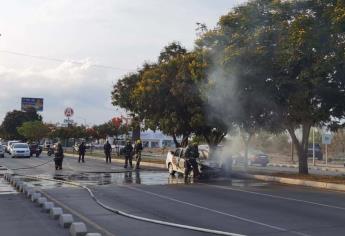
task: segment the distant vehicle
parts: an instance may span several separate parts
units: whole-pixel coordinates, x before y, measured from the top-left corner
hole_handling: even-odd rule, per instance
[[[315,149],[314,147],[315,153],[315,158],[317,158],[319,160],[323,160],[323,155],[321,147],[321,145],[317,143],[314,144]],[[313,157],[313,144],[309,144],[308,147],[308,157]]]
[[[28,144],[26,143],[16,143],[12,144],[11,154],[12,158],[19,157],[26,157],[30,158],[30,148]]]
[[[259,165],[263,167],[266,167],[269,162],[269,160],[268,155],[262,152],[263,151],[253,150],[249,150],[248,153],[248,163],[247,161],[248,166],[255,165]],[[233,164],[236,165],[243,165],[244,163],[244,153],[235,153],[233,156]]]
[[[20,143],[20,141],[16,140],[10,140],[12,141],[8,141],[6,151],[8,154],[11,154],[12,149],[11,151],[12,144],[16,143]]]
[[[225,174],[227,170],[231,169],[231,161],[223,162],[215,157],[210,157],[207,149],[199,150],[200,157],[196,159],[198,164],[199,172],[201,176],[207,176],[216,175],[216,176]],[[185,155],[186,148],[177,148],[176,150],[168,152],[166,160],[166,166],[170,174],[173,175],[177,172],[184,175],[185,171]]]
[[[4,158],[5,156],[5,149],[3,145],[0,145],[0,157]]]
[[[43,148],[45,149],[49,149],[47,148],[53,144],[51,141],[47,140],[43,143]]]
[[[40,156],[38,155],[40,155],[42,151],[42,147],[37,144],[34,143],[29,145],[30,151],[30,156],[36,155],[34,156],[38,157]]]
[[[48,145],[47,148],[47,154],[48,156],[52,156],[54,153],[54,148],[52,147],[50,146],[52,145]]]
[[[248,154],[248,165],[259,165],[263,167],[266,167],[269,162],[269,160],[268,155],[260,151],[254,150],[255,151],[250,151]]]

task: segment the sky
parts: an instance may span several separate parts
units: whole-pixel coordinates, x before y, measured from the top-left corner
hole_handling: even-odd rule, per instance
[[[111,105],[111,94],[112,86],[123,76],[131,72],[135,72],[145,61],[152,62],[156,60],[162,48],[173,41],[178,41],[188,49],[193,49],[194,41],[197,35],[195,31],[197,22],[205,23],[209,28],[215,27],[220,16],[229,12],[231,8],[246,1],[244,0],[107,0],[0,0],[1,5],[0,14],[0,124],[7,112],[15,109],[20,110],[21,97],[33,97],[44,98],[44,110],[41,114],[46,122],[56,123],[64,120],[64,108],[71,107],[75,110],[72,119],[77,123],[90,125],[103,123],[110,120],[113,116],[125,115],[125,111]]]

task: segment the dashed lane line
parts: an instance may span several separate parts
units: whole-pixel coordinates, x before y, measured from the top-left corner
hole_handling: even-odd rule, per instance
[[[310,235],[304,233],[290,230],[280,227],[268,224],[254,220],[227,213],[206,207],[192,203],[183,201],[163,195],[151,192],[134,187],[127,186],[123,186],[123,187],[137,191],[141,192],[164,199],[186,205],[205,210],[211,212],[226,216],[240,220],[246,222],[266,227],[279,231],[285,232],[289,232],[296,235],[304,236],[308,236]]]
[[[284,200],[289,201],[304,203],[306,204],[318,206],[335,209],[340,210],[345,210],[345,207],[336,206],[322,203],[315,202],[299,199],[287,197],[283,197],[283,196],[269,194],[256,192],[255,191],[251,191],[240,189],[224,186],[217,185],[213,185],[201,183],[198,184],[203,185],[205,185],[211,187],[216,188],[233,191],[245,193],[266,197]]]

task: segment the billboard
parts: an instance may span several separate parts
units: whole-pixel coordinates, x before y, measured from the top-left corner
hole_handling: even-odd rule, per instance
[[[21,98],[21,110],[24,111],[28,108],[32,107],[36,109],[36,111],[43,111],[43,98],[23,98],[25,97]]]

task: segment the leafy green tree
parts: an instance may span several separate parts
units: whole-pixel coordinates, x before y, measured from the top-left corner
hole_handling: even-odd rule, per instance
[[[24,122],[21,126],[17,128],[18,133],[30,141],[39,141],[43,138],[47,137],[47,136],[50,131],[49,127],[46,125],[41,121],[27,121],[29,122]]]
[[[255,0],[238,7],[220,19],[219,26],[215,29],[205,33],[198,42],[202,46],[207,47],[226,75],[225,80],[234,79],[229,83],[235,87],[226,99],[230,105],[234,100],[235,108],[241,108],[245,112],[229,112],[228,117],[240,126],[244,124],[245,129],[259,128],[263,127],[269,130],[276,131],[284,128],[288,131],[297,150],[299,161],[299,173],[308,174],[307,150],[309,134],[311,126],[326,125],[340,121],[344,115],[344,54],[344,4],[340,1],[327,0],[323,1],[310,0],[304,1],[279,1]],[[302,139],[298,139],[295,133],[296,128],[302,130]]]
[[[180,45],[176,43],[172,43],[164,48],[158,58],[157,64],[145,64],[142,70],[137,73],[126,76],[115,85],[112,95],[113,103],[132,112],[141,119],[145,121],[145,127],[154,130],[159,129],[164,133],[173,136],[176,146],[183,146],[187,145],[189,136],[193,133],[204,136],[208,143],[213,146],[219,143],[226,134],[227,126],[220,124],[220,120],[211,119],[206,114],[206,110],[203,92],[200,85],[205,81],[205,64],[203,60],[203,55],[197,51],[189,52]],[[182,144],[177,142],[177,136],[183,136]]]
[[[38,114],[34,108],[29,108],[25,111],[21,111],[15,110],[7,113],[1,125],[1,129],[4,137],[6,139],[22,139],[25,137],[18,133],[17,128],[21,126],[24,122],[31,121],[42,121],[42,116]]]

